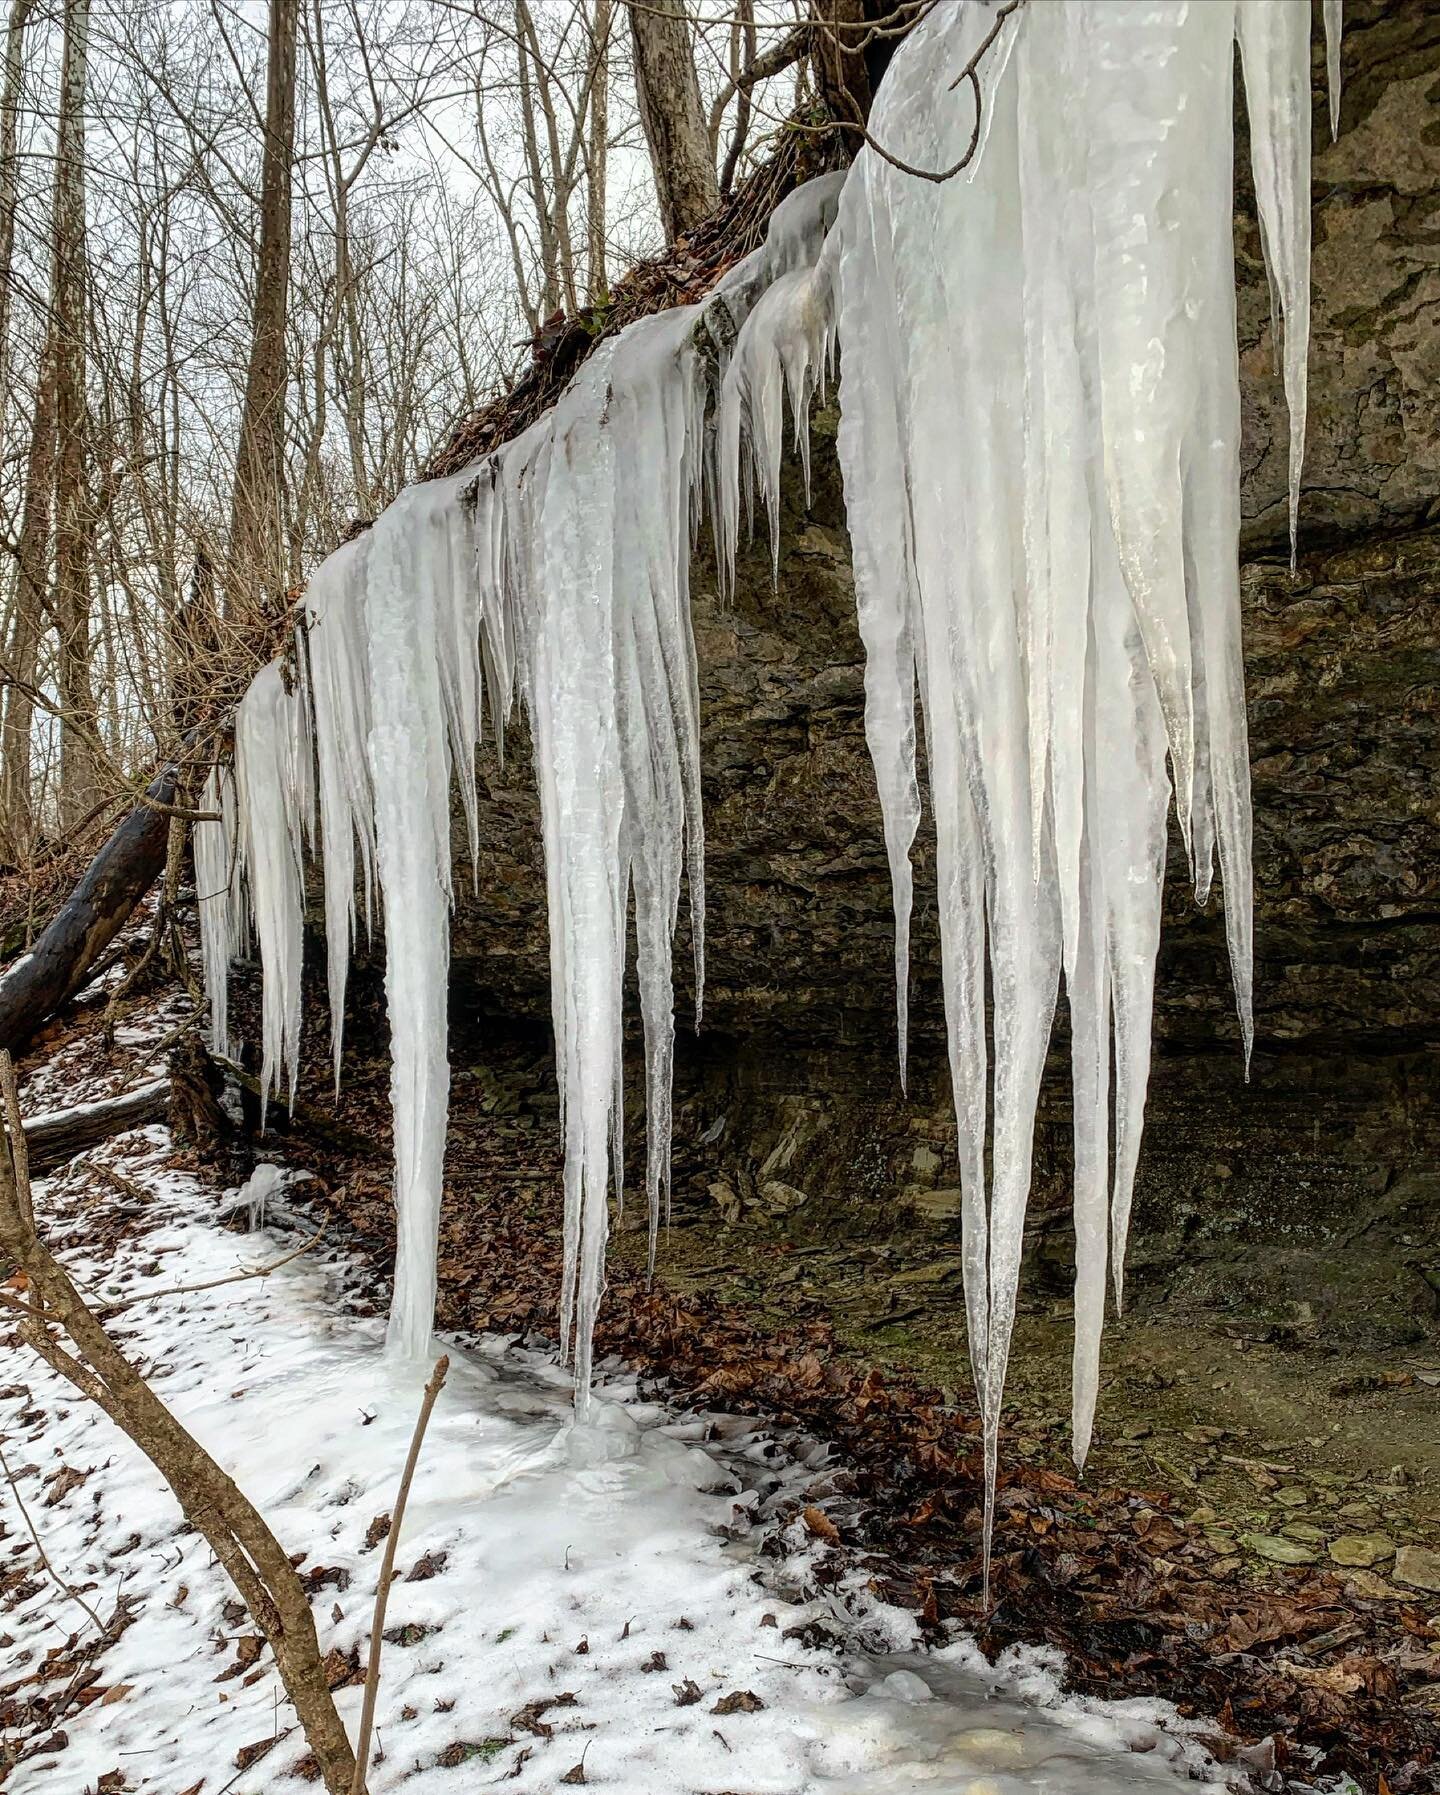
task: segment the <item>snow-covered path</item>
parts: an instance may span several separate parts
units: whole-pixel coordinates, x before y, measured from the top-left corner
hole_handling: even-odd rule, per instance
[[[819,1595],[809,1572],[815,1543],[796,1526],[791,1557],[760,1575],[758,1555],[732,1532],[737,1510],[771,1505],[816,1478],[746,1420],[684,1418],[640,1397],[632,1380],[612,1370],[597,1427],[572,1428],[567,1376],[544,1355],[488,1339],[456,1346],[411,1495],[387,1620],[372,1795],[403,1787],[422,1795],[502,1784],[522,1795],[571,1781],[643,1795],[787,1795],[919,1790],[1084,1795],[1193,1786],[1201,1757],[1156,1728],[1148,1706],[1062,1703],[1038,1659],[991,1672],[966,1643],[897,1664],[876,1654],[909,1644],[909,1616],[877,1606],[858,1578]],[[6,1786],[15,1795],[105,1788],[208,1795],[282,1787],[306,1749],[272,1667],[226,1581],[144,1458],[101,1416],[17,1347],[7,1351],[0,1421],[6,1456],[52,1562],[103,1614],[128,1595],[139,1615],[100,1661],[96,1699],[64,1724],[68,1744],[19,1763]],[[356,1263],[320,1247],[266,1277],[138,1303],[113,1324],[163,1397],[237,1477],[312,1578],[323,1651],[362,1656],[381,1557],[379,1517],[389,1516],[425,1370],[399,1373],[380,1354],[381,1323],[355,1312]],[[77,1164],[39,1191],[39,1207],[87,1291],[113,1301],[225,1277],[293,1250],[301,1220],[279,1197],[266,1229],[238,1236],[216,1221],[216,1193],[172,1166],[167,1132],[151,1127],[100,1150],[125,1182],[107,1185]],[[83,1616],[40,1574],[0,1615],[0,1692],[30,1674]],[[34,1548],[7,1489],[0,1571],[36,1570]],[[855,1652],[808,1646],[788,1630],[837,1617]],[[362,1691],[353,1683],[336,1698],[353,1727]]]

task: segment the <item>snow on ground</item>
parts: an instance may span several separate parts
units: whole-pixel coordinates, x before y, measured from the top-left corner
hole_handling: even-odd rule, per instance
[[[553,1791],[564,1779],[638,1795],[879,1795],[880,1791],[1090,1795],[1192,1787],[1206,1776],[1203,1754],[1157,1726],[1154,1705],[1062,1701],[1043,1658],[1031,1653],[993,1672],[966,1641],[930,1655],[913,1650],[909,1617],[877,1606],[856,1579],[820,1597],[808,1573],[814,1542],[795,1528],[788,1558],[765,1565],[732,1522],[814,1478],[750,1420],[671,1413],[610,1367],[596,1424],[572,1426],[569,1378],[546,1354],[486,1336],[456,1344],[413,1487],[387,1617],[372,1792]],[[174,1166],[167,1130],[151,1126],[94,1150],[126,1183],[93,1182],[82,1159],[37,1190],[37,1207],[83,1287],[98,1299],[147,1297],[111,1324],[162,1396],[247,1490],[313,1580],[322,1651],[363,1658],[381,1556],[376,1519],[389,1515],[427,1367],[397,1368],[381,1355],[382,1323],[355,1311],[363,1268],[325,1243],[265,1277],[166,1296],[280,1257],[298,1244],[304,1184],[270,1193],[266,1227],[238,1236],[217,1221],[218,1193]],[[17,1346],[6,1353],[0,1439],[51,1562],[105,1616],[126,1595],[139,1615],[98,1662],[100,1696],[64,1724],[68,1743],[17,1765],[7,1795],[121,1789],[204,1795],[283,1788],[306,1750],[273,1668],[227,1582],[147,1461],[104,1417]],[[44,1578],[10,1490],[4,1491],[0,1581],[14,1605],[0,1613],[0,1692],[32,1672],[84,1617]],[[788,1629],[837,1618],[851,1651],[808,1647]],[[350,1685],[336,1699],[353,1732],[363,1690]],[[111,1226],[139,1191],[146,1194],[144,1221]]]

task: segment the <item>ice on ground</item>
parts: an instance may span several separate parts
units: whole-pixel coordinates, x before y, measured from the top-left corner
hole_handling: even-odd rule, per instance
[[[1161,1725],[1160,1707],[1062,1700],[1043,1656],[1018,1653],[993,1671],[968,1644],[901,1659],[806,1647],[785,1630],[818,1618],[876,1643],[914,1644],[909,1615],[873,1606],[861,1569],[830,1594],[809,1593],[809,1548],[771,1567],[799,1601],[767,1588],[754,1547],[721,1537],[738,1504],[765,1513],[814,1475],[749,1421],[680,1415],[642,1396],[620,1367],[608,1367],[587,1421],[574,1419],[571,1377],[548,1357],[484,1336],[446,1344],[453,1369],[435,1410],[408,1506],[387,1619],[371,1791],[432,1795],[494,1787],[548,1795],[582,1757],[588,1786],[649,1795],[741,1788],[759,1795],[871,1795],[905,1790],[1087,1795],[1221,1787],[1198,1749]],[[168,1133],[157,1127],[106,1144],[132,1187],[150,1193],[148,1222],[102,1255],[89,1249],[109,1200],[79,1163],[36,1190],[42,1224],[53,1237],[73,1230],[67,1261],[95,1296],[125,1301],[126,1351],[148,1367],[156,1392],[231,1471],[311,1577],[321,1651],[363,1662],[388,1516],[428,1366],[380,1353],[381,1323],[353,1313],[370,1277],[360,1265],[316,1251],[259,1279],[171,1295],[178,1266],[192,1285],[276,1260],[294,1236],[228,1234],[214,1224],[214,1195],[171,1166]],[[95,1667],[106,1695],[65,1720],[68,1745],[28,1758],[11,1772],[10,1795],[91,1787],[120,1767],[132,1791],[169,1795],[198,1783],[250,1795],[284,1786],[306,1749],[266,1651],[253,1657],[228,1583],[148,1463],[99,1411],[22,1353],[0,1407],[6,1452],[53,1564],[105,1612],[124,1595],[137,1617]],[[82,1619],[41,1575],[9,1584],[7,1662],[32,1667]],[[38,1573],[33,1548],[5,1490],[8,1568]],[[351,1685],[336,1696],[353,1735],[363,1691]],[[753,1711],[716,1714],[720,1698],[743,1691],[759,1698]],[[237,1753],[275,1742],[240,1771]]]

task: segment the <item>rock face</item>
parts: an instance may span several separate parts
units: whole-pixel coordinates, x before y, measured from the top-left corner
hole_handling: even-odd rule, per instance
[[[1156,1014],[1157,1060],[1137,1211],[1138,1290],[1206,1297],[1203,1271],[1178,1273],[1180,1258],[1217,1263],[1271,1306],[1306,1305],[1317,1326],[1377,1326],[1402,1340],[1433,1324],[1440,1279],[1436,1164],[1440,1013],[1440,12],[1422,0],[1353,0],[1348,7],[1342,135],[1331,145],[1322,87],[1316,89],[1314,317],[1310,430],[1298,571],[1290,573],[1285,535],[1286,427],[1256,227],[1242,175],[1236,230],[1245,408],[1244,591],[1256,832],[1257,1050],[1252,1083],[1243,1082],[1218,905],[1195,912],[1175,843]],[[895,1073],[889,881],[863,726],[862,669],[831,417],[820,414],[812,502],[788,485],[778,586],[762,543],[744,559],[733,609],[719,603],[708,553],[695,568],[694,609],[702,694],[709,966],[704,1035],[687,1037],[693,998],[680,953],[677,1188],[693,1214],[773,1207],[790,1228],[822,1209],[828,1224],[953,1226],[954,1130],[946,1079],[930,841],[921,825],[913,943],[911,1100],[902,1099]],[[549,976],[537,809],[523,732],[515,732],[505,767],[482,755],[482,851],[477,892],[462,891],[452,940],[455,1015],[547,1019]],[[1037,1156],[1036,1230],[1062,1232],[1068,1160],[1068,1078],[1057,1056]],[[1380,1215],[1415,1246],[1369,1280],[1329,1277],[1343,1235]],[[1245,1244],[1284,1239],[1283,1262]]]

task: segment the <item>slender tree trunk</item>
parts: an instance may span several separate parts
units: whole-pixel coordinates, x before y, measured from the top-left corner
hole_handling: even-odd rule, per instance
[[[521,126],[528,179],[536,218],[542,281],[541,316],[546,319],[561,307],[561,296],[558,247],[540,153],[536,117],[538,109],[535,92],[539,71],[532,71],[529,44],[529,15],[525,0],[515,0],[514,14],[518,61]]]
[[[283,499],[284,455],[284,398],[288,375],[285,338],[290,265],[298,0],[269,0],[266,120],[262,170],[260,232],[253,311],[251,347],[234,478],[227,604],[233,607],[256,595],[276,601],[285,588],[287,564]]]
[[[32,741],[33,704],[30,694],[36,678],[39,644],[43,630],[49,563],[51,507],[55,454],[54,356],[52,324],[42,355],[35,389],[16,564],[15,624],[10,646],[9,680],[0,739],[0,866],[23,866],[34,846],[35,826],[32,785]]]
[[[24,34],[35,0],[12,0],[7,25],[3,74],[0,78],[0,390],[9,385],[10,302],[19,178],[18,129],[22,79]],[[0,465],[3,461],[4,410],[0,407]]]
[[[90,813],[99,795],[98,721],[91,680],[90,557],[86,460],[87,283],[85,201],[85,113],[88,72],[89,0],[66,0],[56,169],[52,303],[55,368],[56,433],[53,614],[58,637],[57,684],[61,712],[61,821],[67,827]]]
[[[171,1488],[188,1522],[202,1535],[229,1576],[274,1655],[276,1665],[330,1795],[344,1795],[365,1785],[327,1682],[307,1592],[293,1563],[262,1517],[231,1478],[174,1417],[130,1363],[83,1300],[70,1277],[41,1240],[19,1194],[20,1143],[0,1142],[0,1255],[25,1271],[29,1296],[10,1301],[7,1312],[23,1341],[79,1392],[95,1402],[142,1451]]]
[[[810,0],[812,16],[817,26],[812,39],[811,65],[821,100],[832,117],[864,123],[890,59],[904,34],[893,31],[894,0]],[[849,148],[857,148],[859,139],[846,133]]]
[[[601,302],[609,295],[606,265],[607,207],[609,42],[613,19],[612,0],[595,0],[592,30],[594,67],[592,75],[586,164],[587,186],[587,300],[592,306]]]
[[[719,191],[694,61],[690,22],[683,0],[628,0],[634,54],[637,91],[663,225],[670,241],[698,224],[718,205]]]

